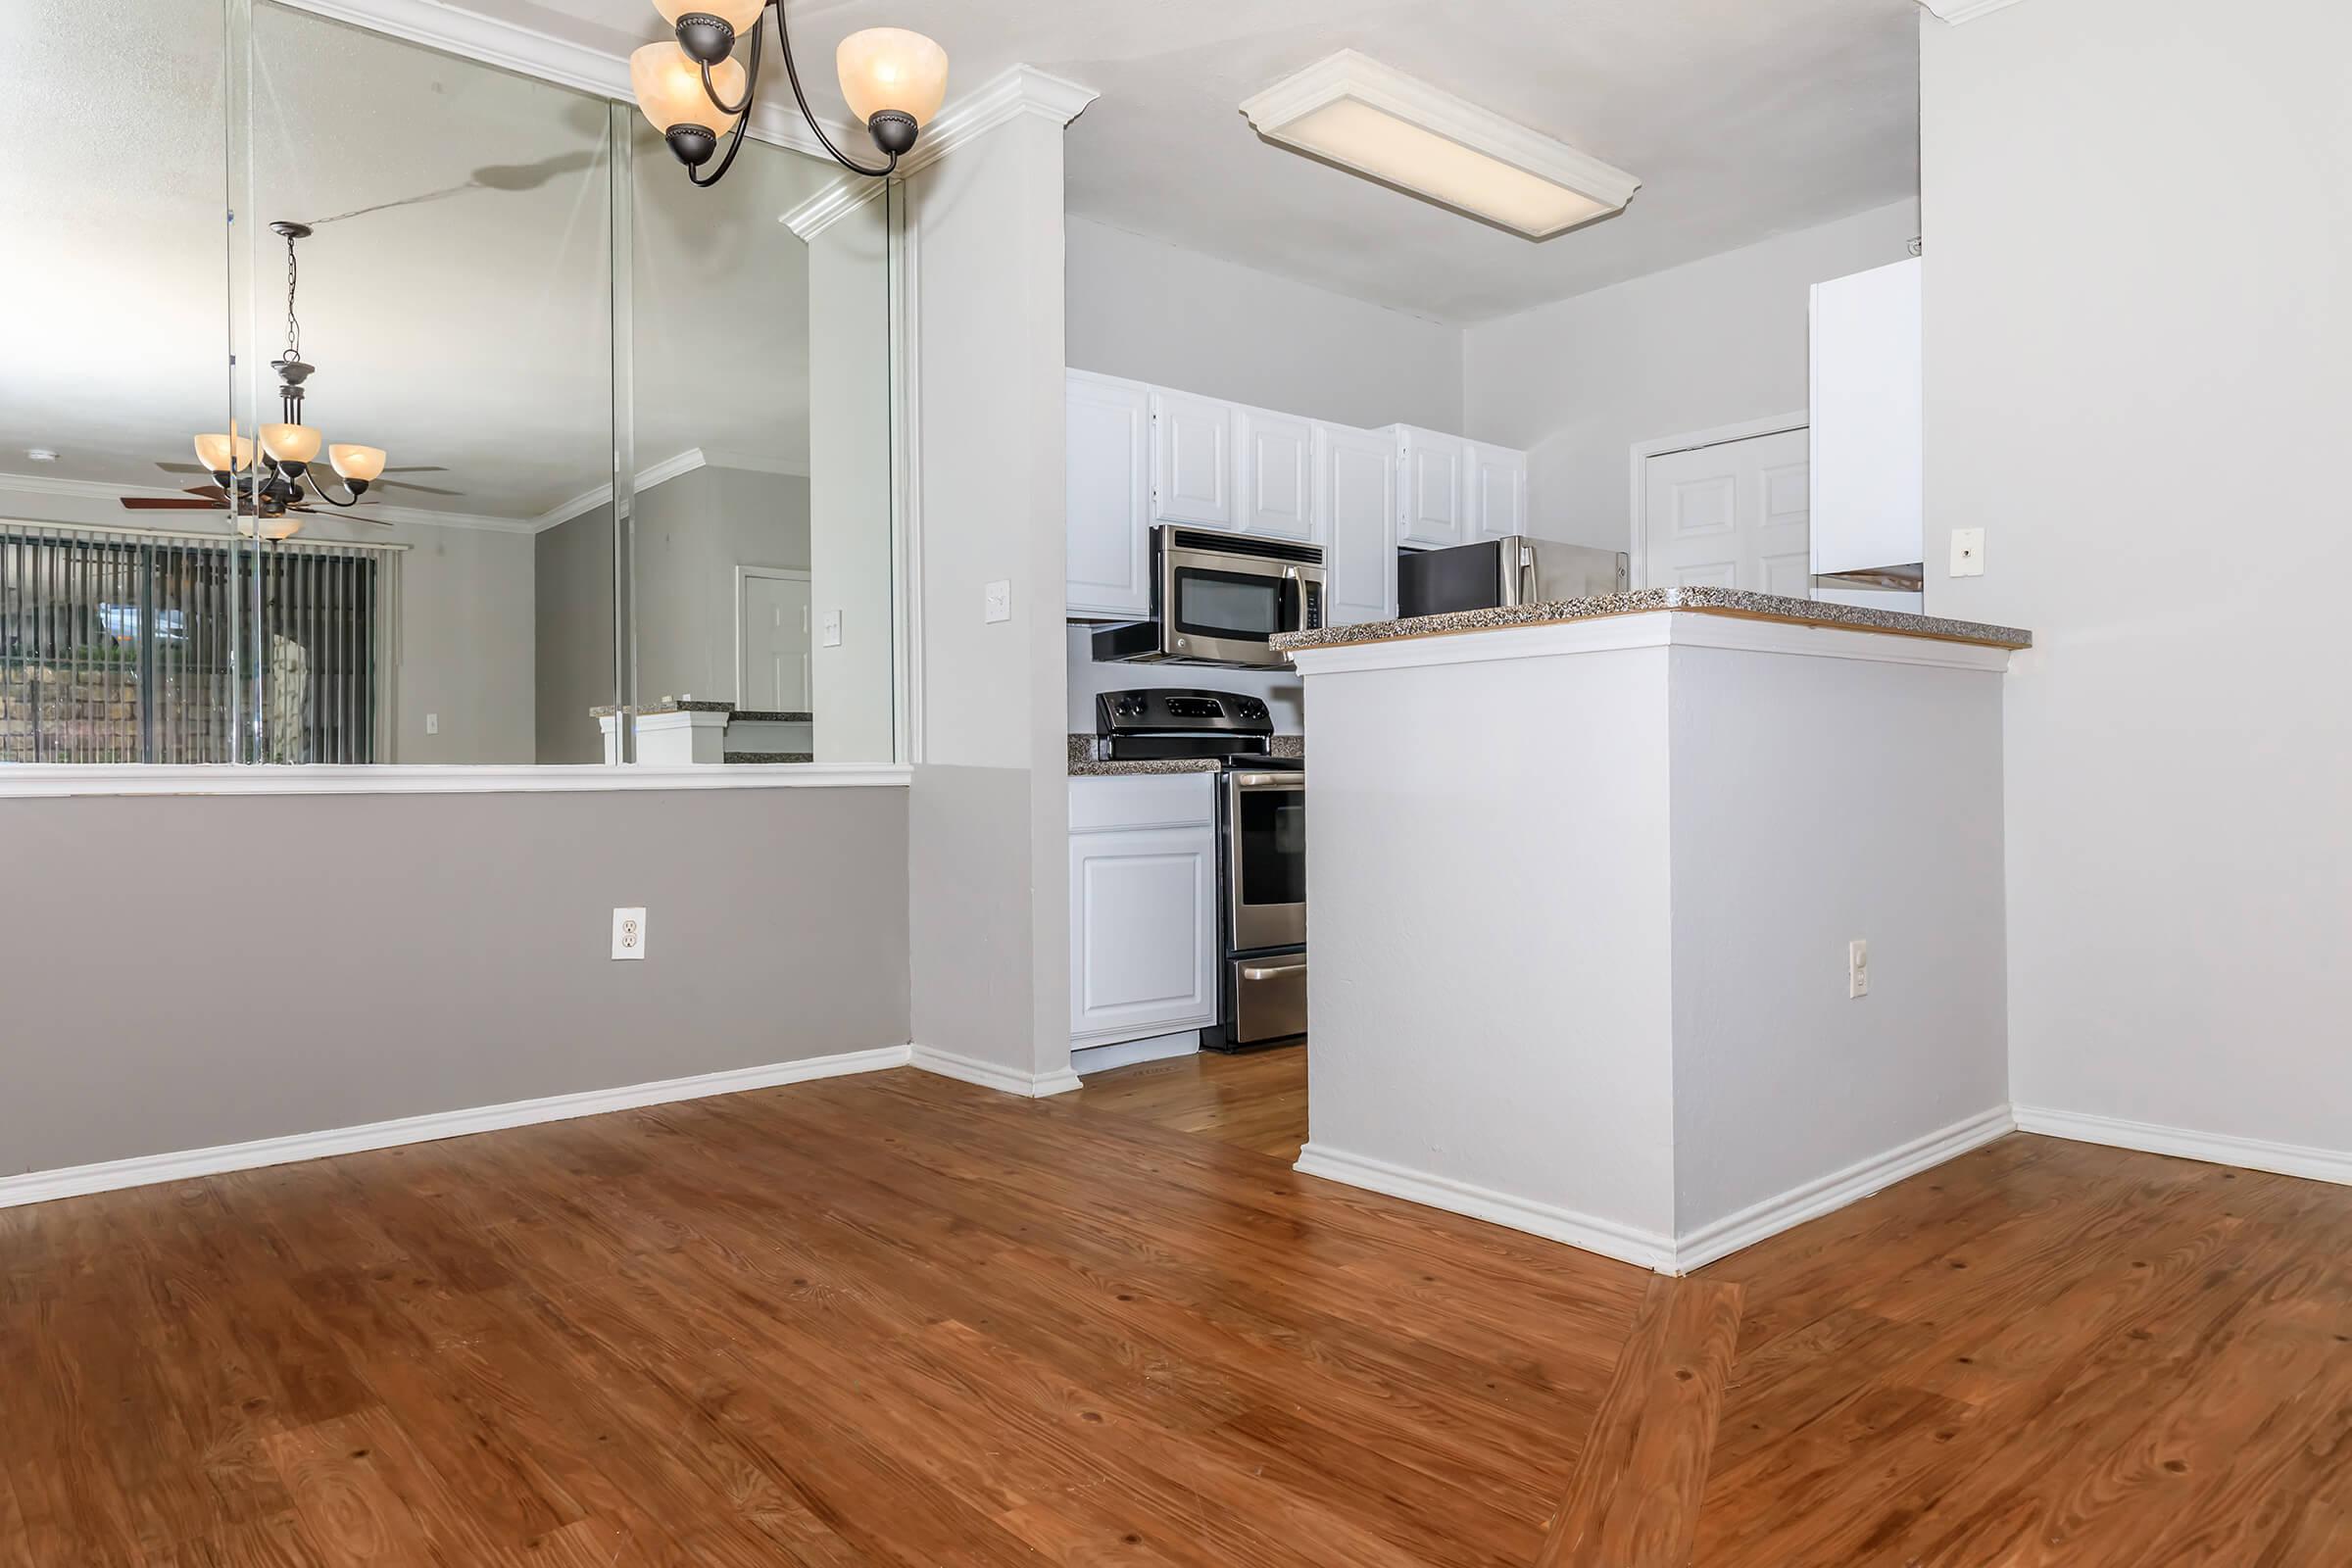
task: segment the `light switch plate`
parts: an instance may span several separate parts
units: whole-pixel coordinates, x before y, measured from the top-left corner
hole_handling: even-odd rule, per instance
[[[1949,575],[1953,577],[1984,575],[1984,530],[1981,527],[1950,530],[1950,553]]]
[[[986,622],[992,623],[1007,621],[1010,617],[1010,583],[1004,580],[997,580],[985,584],[984,617]]]
[[[424,723],[425,733],[429,736],[438,734],[438,714],[429,712],[425,716]]]
[[[612,957],[615,960],[641,960],[645,957],[647,910],[643,907],[617,907],[613,909]]]
[[[1867,997],[1869,990],[1869,967],[1867,939],[1857,939],[1849,942],[1848,964],[1849,999]]]
[[[820,624],[820,645],[831,648],[843,645],[842,612],[837,609],[824,611]]]

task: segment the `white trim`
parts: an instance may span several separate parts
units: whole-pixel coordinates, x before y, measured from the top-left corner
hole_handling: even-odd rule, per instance
[[[1082,1088],[1077,1074],[1066,1067],[1054,1072],[1029,1073],[1000,1064],[917,1044],[911,1048],[911,1065],[923,1071],[1027,1098],[1045,1098]]]
[[[557,505],[533,518],[521,520],[514,525],[522,531],[537,533],[549,530],[611,502],[612,498],[612,483],[609,480]],[[710,461],[701,448],[687,448],[637,471],[632,482],[632,495],[640,494],[662,483],[704,466]]]
[[[1957,24],[1969,22],[2016,4],[2019,0],[1919,0],[1920,4],[1927,10],[1948,24]]]
[[[1015,64],[936,116],[889,179],[849,173],[780,216],[779,220],[806,242],[851,212],[880,196],[888,183],[905,179],[999,125],[1025,115],[1035,115],[1066,126],[1100,95],[1094,90],[1024,64]]]
[[[2352,1185],[2352,1151],[2323,1149],[2021,1104],[2014,1111],[2020,1131],[2344,1185]]]
[[[1638,590],[1650,586],[1646,579],[1646,464],[1650,459],[1687,451],[1809,428],[1809,409],[1788,414],[1733,423],[1634,443],[1630,450],[1630,582]]]
[[[395,1119],[351,1127],[0,1177],[0,1208],[71,1197],[326,1157],[832,1077],[890,1069],[907,1064],[910,1047],[894,1046],[633,1085]]]
[[[117,502],[125,496],[165,499],[186,499],[184,489],[132,483],[123,484],[0,472],[0,495],[8,493]],[[531,520],[369,503],[362,518],[387,522],[511,533],[530,533],[536,530]],[[56,523],[57,526],[107,526],[103,524]],[[220,533],[225,538],[229,531],[224,525]]]
[[[1340,100],[1351,100],[1510,166],[1596,204],[1602,210],[1553,229],[1538,231],[1503,222],[1509,230],[1539,238],[1622,210],[1641,186],[1641,179],[1570,145],[1531,129],[1483,107],[1350,49],[1342,49],[1242,102],[1239,109],[1259,135],[1330,161],[1347,164],[1327,149],[1307,148],[1284,135],[1288,127],[1301,118]],[[1356,170],[1372,178],[1386,178],[1377,170]],[[1444,201],[1425,189],[1415,193]]]
[[[893,653],[896,662],[894,755],[903,764],[919,764],[924,760],[922,627],[924,605],[922,569],[921,402],[919,289],[919,229],[912,201],[902,192],[902,221],[894,227],[885,220],[886,250],[892,269],[890,314],[894,413],[890,453],[894,540],[894,603]]]
[[[1072,1071],[1081,1075],[1114,1069],[1119,1067],[1200,1054],[1200,1029],[1191,1029],[1180,1033],[1165,1034],[1086,1047],[1073,1041]]]
[[[904,766],[866,767],[809,764],[622,765],[519,765],[51,764],[0,764],[0,799],[127,796],[206,796],[514,794],[737,789],[906,787],[911,771]]]
[[[812,575],[808,569],[767,567],[737,563],[734,568],[734,601],[733,605],[735,662],[734,702],[737,708],[747,707],[744,694],[748,683],[748,659],[745,639],[744,601],[747,582],[753,579],[790,580],[812,584]]]
[[[1402,636],[1389,640],[1295,649],[1288,655],[1299,675],[1310,676],[1671,647],[1692,647],[1996,672],[2006,670],[2013,650],[2002,646],[1952,641],[1838,624],[1806,624],[1669,607],[1579,619],[1462,633]]]
[[[285,0],[295,8],[611,100],[634,103],[625,55],[637,40],[627,40],[615,53],[547,33],[518,24],[463,10],[445,0]],[[747,131],[749,137],[830,160],[822,145],[800,119],[789,90],[773,90],[765,80]],[[837,141],[852,133],[846,126],[832,123],[827,130]]]
[[[1305,1174],[1504,1226],[1662,1272],[1672,1271],[1674,1248],[1669,1237],[1452,1179],[1415,1171],[1387,1161],[1336,1150],[1309,1141],[1293,1168]]]
[[[1683,1234],[1674,1245],[1674,1271],[1685,1274],[1777,1234],[1849,1204],[2012,1132],[2019,1124],[2008,1105],[2001,1104]]]

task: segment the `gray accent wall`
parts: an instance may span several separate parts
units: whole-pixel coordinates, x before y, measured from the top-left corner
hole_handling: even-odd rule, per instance
[[[590,709],[614,704],[614,546],[612,511],[609,503],[535,535],[536,761],[542,764],[602,762],[604,742]]]
[[[9,887],[42,893],[0,900],[8,1012],[0,1107],[0,1177],[906,1044],[908,1040],[907,793],[896,787],[553,794],[20,800],[0,802]],[[609,958],[612,908],[647,906],[647,957],[632,963]]]

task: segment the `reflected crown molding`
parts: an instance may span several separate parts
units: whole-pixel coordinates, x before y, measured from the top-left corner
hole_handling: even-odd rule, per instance
[[[671,479],[705,466],[805,478],[808,476],[807,466],[767,456],[720,448],[696,448],[685,449],[637,472],[631,489],[640,494]],[[525,532],[543,532],[608,504],[613,495],[610,481],[569,499],[518,526]]]
[[[902,161],[896,177],[903,178],[930,166],[958,146],[969,143],[993,128],[1025,116],[1037,116],[1058,125],[1068,125],[1100,95],[1096,90],[1026,65],[1014,65],[943,111],[924,130],[914,149]],[[847,214],[879,197],[888,181],[846,175],[784,214],[779,220],[806,242]]]
[[[643,39],[615,35],[611,49],[560,36],[518,23],[436,0],[280,0],[294,8],[613,100],[633,102],[626,54]],[[747,133],[756,139],[830,160],[823,146],[786,103],[756,104]],[[830,121],[827,131],[837,139],[862,133],[864,129]]]
[[[0,472],[0,507],[10,494],[114,502],[124,496],[184,500],[184,490],[138,484],[120,484]],[[535,520],[369,503],[367,515],[380,521],[403,524],[527,534],[539,531]],[[24,520],[54,522],[62,528],[80,525],[52,518],[33,518]]]
[[[1956,24],[1969,22],[2018,3],[2020,0],[1919,0],[1919,4],[1928,11],[1948,24]]]

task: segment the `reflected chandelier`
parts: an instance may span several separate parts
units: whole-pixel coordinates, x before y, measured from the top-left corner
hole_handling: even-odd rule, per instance
[[[673,27],[676,39],[644,45],[630,55],[631,85],[638,104],[698,186],[714,184],[726,174],[738,151],[759,84],[763,14],[772,7],[786,74],[803,117],[833,160],[857,173],[880,178],[893,172],[944,98],[948,62],[944,49],[925,35],[897,27],[868,28],[847,36],[837,50],[837,71],[844,97],[887,161],[878,168],[858,163],[835,146],[809,108],[796,69],[780,0],[654,0],[659,11]],[[707,178],[701,172],[716,152],[721,135],[729,136],[726,153]],[[749,31],[748,64],[734,55],[739,36]]]

